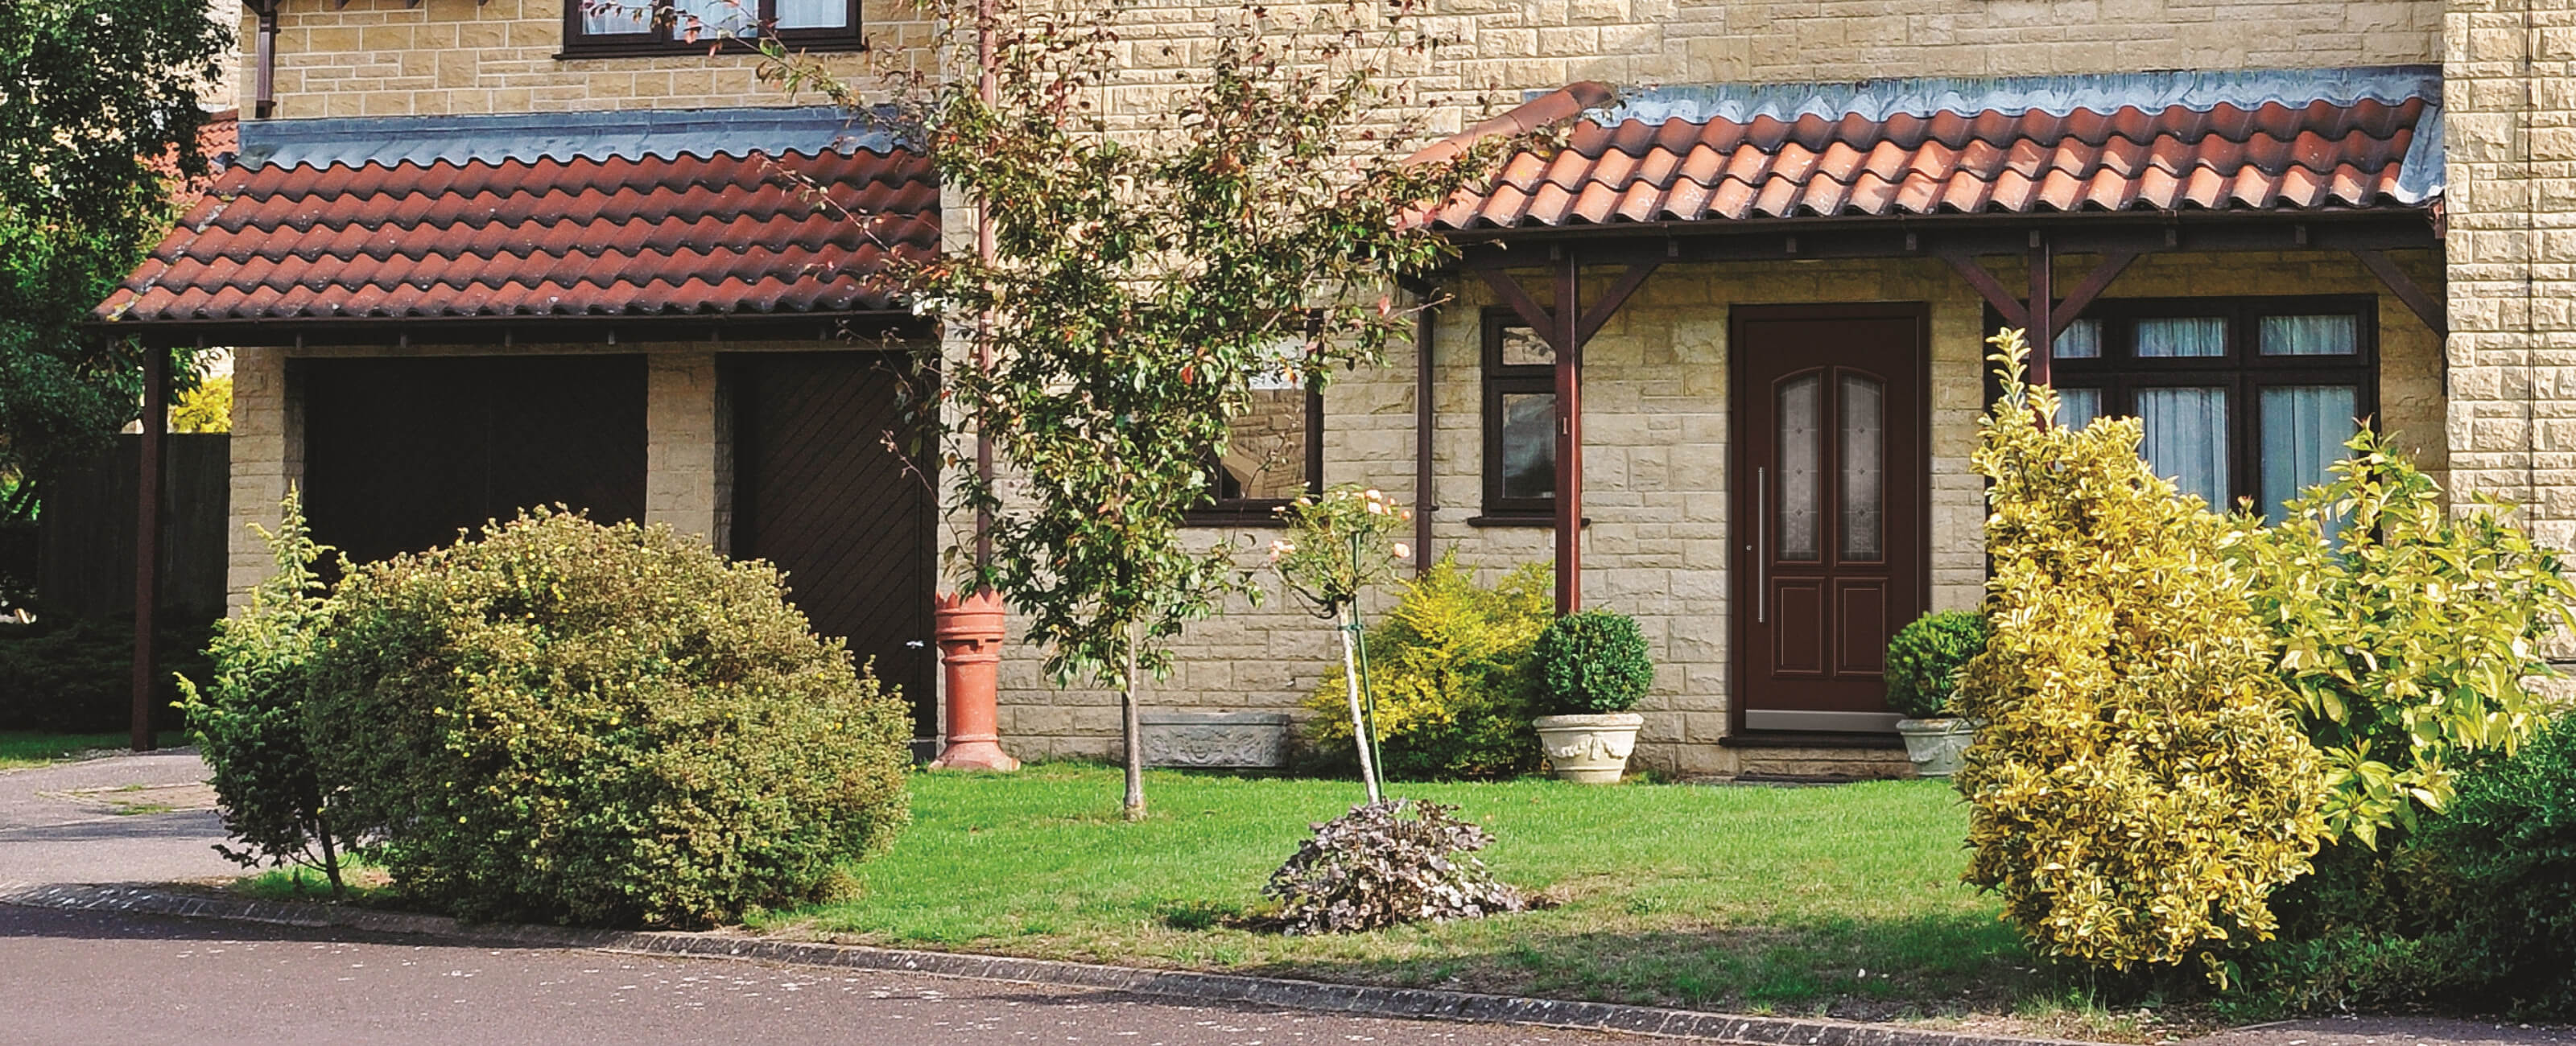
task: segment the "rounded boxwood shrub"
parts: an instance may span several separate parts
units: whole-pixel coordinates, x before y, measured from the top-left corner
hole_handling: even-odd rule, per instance
[[[1884,668],[1890,708],[1912,719],[1927,719],[1939,716],[1952,697],[1958,671],[1986,647],[1990,626],[1982,613],[1967,611],[1945,611],[1925,615],[1901,629],[1890,642]]]
[[[745,909],[828,899],[853,885],[841,865],[884,847],[906,821],[909,721],[904,705],[855,668],[840,642],[820,640],[785,598],[779,573],[764,563],[734,563],[662,526],[600,525],[575,515],[538,510],[454,546],[361,567],[336,593],[326,643],[314,659],[308,723],[322,778],[346,792],[342,830],[360,836],[403,894],[466,918],[546,920],[590,925],[699,926],[738,918]]]
[[[1546,714],[1603,714],[1629,711],[1644,695],[1652,684],[1653,668],[1648,643],[1633,617],[1601,609],[1559,617],[1540,634],[1533,652],[1539,667]]]

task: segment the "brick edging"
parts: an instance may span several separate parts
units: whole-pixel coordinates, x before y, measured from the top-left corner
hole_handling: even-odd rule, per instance
[[[316,903],[269,901],[175,893],[147,886],[0,885],[0,903],[63,910],[109,911],[432,936],[475,943],[594,949],[680,956],[731,958],[807,966],[873,970],[1107,990],[1212,1002],[1238,1003],[1391,1018],[1451,1020],[1621,1032],[1763,1046],[2085,1046],[2068,1041],[1986,1035],[1829,1020],[1734,1015],[1620,1004],[1540,999],[1446,990],[1335,984],[1293,979],[1124,967],[1111,965],[754,938],[717,933],[599,931],[516,924],[468,924],[446,917],[357,909]]]

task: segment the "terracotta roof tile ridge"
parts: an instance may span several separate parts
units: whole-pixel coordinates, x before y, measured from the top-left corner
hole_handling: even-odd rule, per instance
[[[1529,133],[1574,120],[1588,111],[1608,107],[1617,101],[1617,94],[1609,85],[1596,81],[1582,81],[1541,94],[1502,114],[1479,123],[1461,132],[1419,150],[1404,161],[1407,165],[1443,162],[1452,159],[1485,140]]]
[[[203,236],[205,231],[239,196],[210,191],[200,197],[200,205],[205,209],[203,217],[193,214],[184,217],[144,261],[152,269],[147,276],[140,269],[120,284],[120,291],[127,292],[123,302],[110,314],[108,306],[116,303],[113,298],[92,309],[92,315],[111,319],[120,317],[141,301],[141,296],[157,288],[162,278],[172,270],[176,259],[185,257],[186,247]],[[188,218],[198,218],[193,224]]]

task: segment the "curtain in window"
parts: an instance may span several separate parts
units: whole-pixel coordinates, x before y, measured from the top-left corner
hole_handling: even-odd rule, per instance
[[[650,28],[650,0],[611,0],[592,7],[592,0],[572,0],[585,5],[582,10],[582,32],[586,35],[646,33]]]
[[[849,6],[846,0],[778,0],[776,8],[776,26],[781,29],[849,28]]]
[[[2357,353],[2357,316],[2345,315],[2264,316],[2260,322],[2260,352],[2265,355],[2352,355]]]
[[[2258,507],[2269,517],[2278,517],[2281,505],[2297,495],[2303,488],[2328,481],[2328,466],[2343,454],[2342,444],[2356,431],[2356,391],[2351,386],[2280,386],[2260,390],[2261,495]]]
[[[2054,340],[2051,357],[2061,359],[2086,359],[2099,358],[2101,354],[2101,321],[2097,319],[2079,319],[2068,325]]]
[[[2135,329],[2135,354],[2142,358],[2185,357],[2224,357],[2227,353],[2227,321],[2221,317],[2185,317],[2138,320]]]
[[[2101,415],[2102,390],[2093,388],[2061,388],[2056,390],[2059,400],[2055,423],[2071,430],[2081,430]]]
[[[1505,498],[1546,498],[1554,495],[1555,451],[1555,394],[1504,394],[1502,405],[1503,420],[1501,496]]]
[[[2143,455],[2158,473],[2173,478],[2183,493],[2198,495],[2214,509],[2224,511],[2229,505],[2227,390],[2213,387],[2144,388],[2136,392],[2136,407],[2144,426]]]
[[[671,0],[675,16],[671,32],[674,39],[711,39],[727,35],[748,36],[757,33],[758,0]]]

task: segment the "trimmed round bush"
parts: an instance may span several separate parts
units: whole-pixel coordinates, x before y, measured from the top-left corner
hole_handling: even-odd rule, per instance
[[[1929,719],[1940,715],[1955,691],[1957,672],[1986,647],[1991,627],[1983,614],[1970,611],[1945,611],[1925,615],[1901,629],[1889,643],[1884,669],[1890,708],[1912,719]]]
[[[538,510],[451,547],[368,565],[351,574],[334,598],[332,627],[313,664],[309,728],[322,778],[345,791],[343,831],[360,839],[405,895],[463,917],[613,926],[691,927],[738,919],[746,909],[832,899],[855,885],[842,865],[882,849],[906,821],[909,720],[904,704],[854,668],[841,642],[818,640],[767,563],[734,563],[662,526],[600,525],[576,515]]]
[[[1546,714],[1602,714],[1628,711],[1645,695],[1653,680],[1653,667],[1648,644],[1635,619],[1607,610],[1592,610],[1557,618],[1540,634],[1533,652],[1539,667]]]

